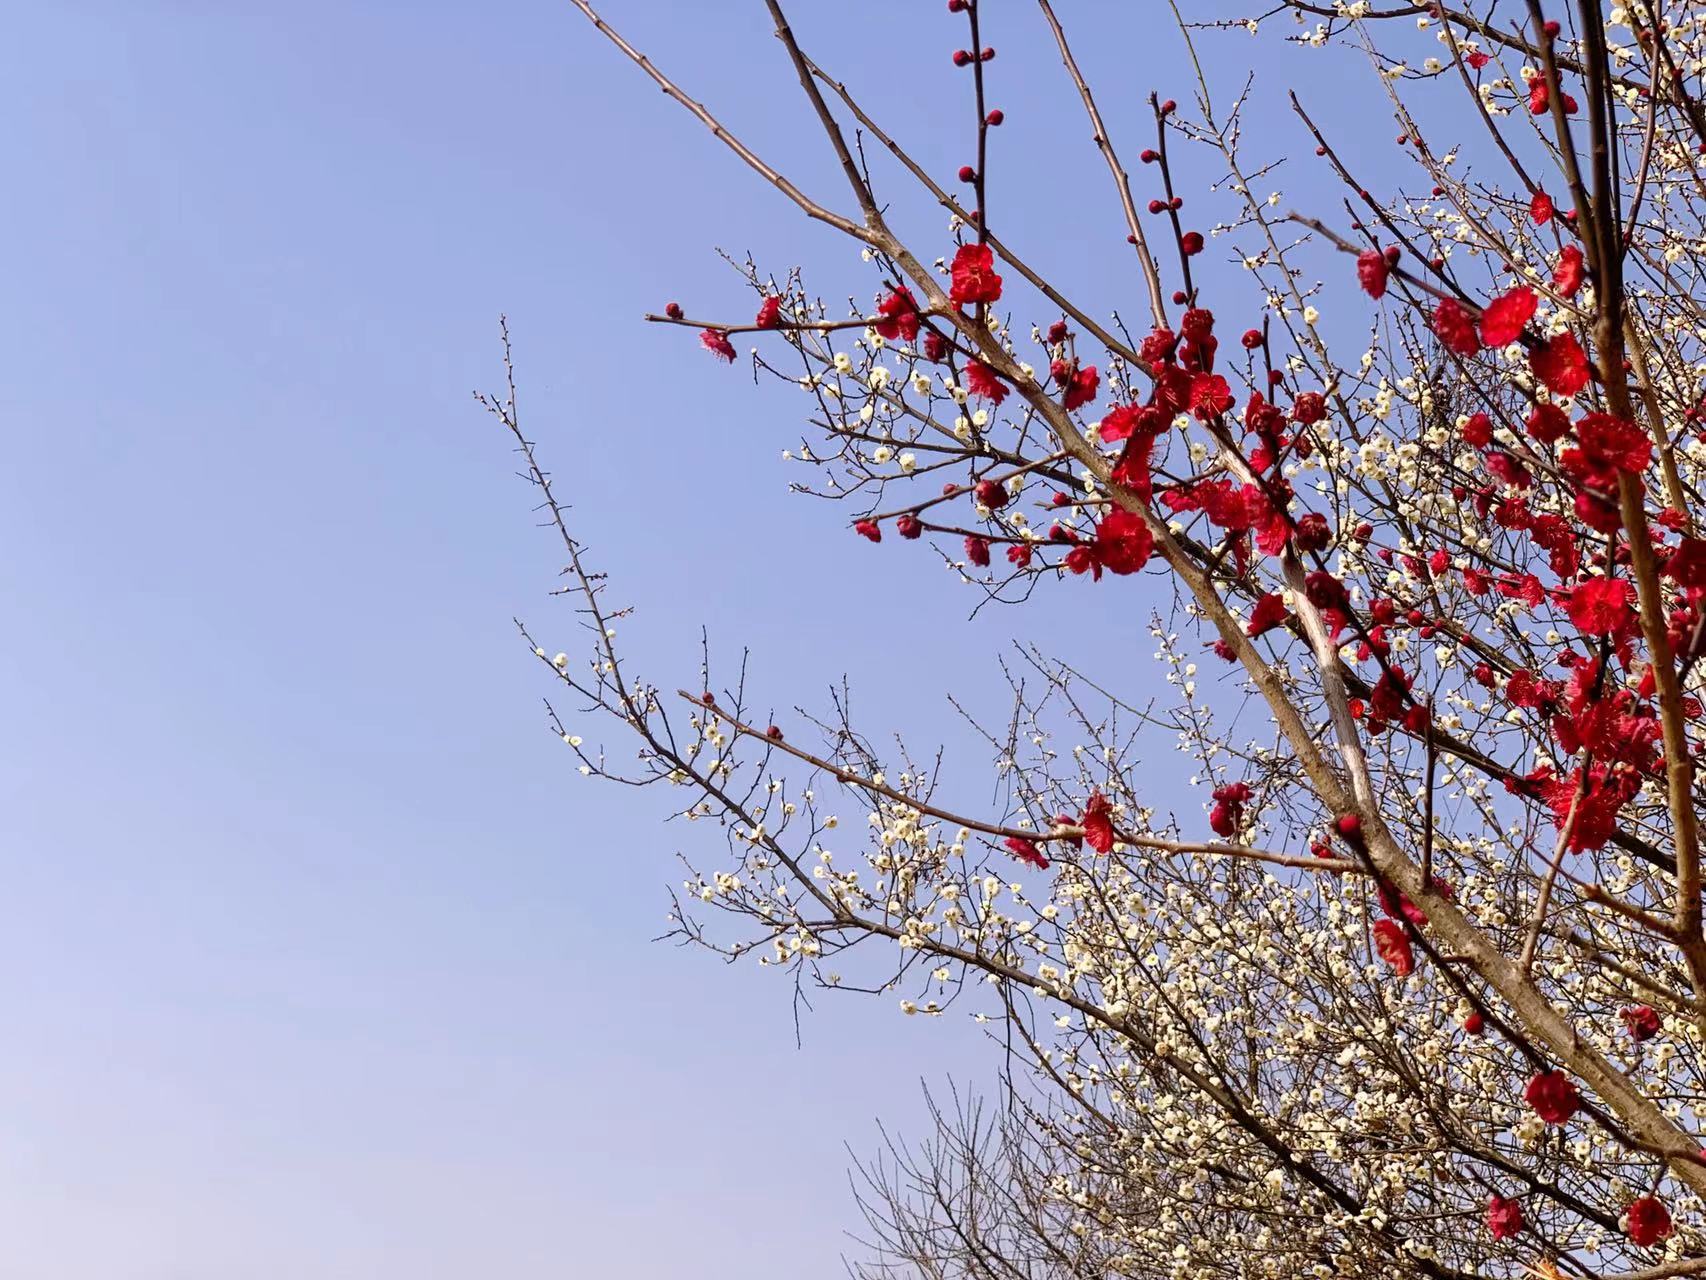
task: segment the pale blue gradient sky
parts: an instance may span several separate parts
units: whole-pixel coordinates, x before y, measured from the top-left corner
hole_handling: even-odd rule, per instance
[[[1081,583],[1058,589],[1073,618],[965,617],[973,602],[923,549],[853,540],[835,510],[788,497],[780,461],[800,405],[636,318],[671,297],[739,316],[753,307],[711,251],[758,249],[776,271],[802,261],[828,297],[872,288],[852,249],[799,217],[626,65],[562,1],[82,0],[13,8],[0,60],[6,304],[0,307],[4,657],[0,782],[0,1276],[164,1280],[618,1276],[832,1275],[851,1215],[841,1143],[872,1147],[875,1116],[916,1117],[919,1077],[986,1079],[964,1022],[903,1020],[888,1001],[830,1001],[795,1048],[787,988],[773,977],[655,944],[682,834],[627,794],[582,782],[541,724],[542,679],[509,624],[519,612],[552,647],[572,645],[569,614],[546,599],[557,563],[500,439],[468,398],[498,380],[495,317],[511,314],[529,423],[603,565],[641,611],[623,632],[642,671],[691,679],[700,623],[728,649],[750,643],[766,698],[823,705],[823,686],[848,672],[867,723],[965,747],[938,689],[988,702],[1000,687],[993,653],[1015,633],[1146,668],[1148,588],[1092,596]],[[1106,308],[1141,309],[1135,282],[1106,268],[1123,236],[1073,98],[1033,11],[1022,4],[995,23],[994,103],[1010,108],[997,151],[1080,176],[1068,185],[996,179],[1037,260]],[[608,10],[645,49],[825,197],[842,198],[757,4],[609,1]],[[794,4],[797,28],[945,173],[958,164],[962,85],[943,65],[962,34],[938,4]],[[1134,162],[1138,95],[1152,84],[1187,99],[1169,25],[1112,3],[1065,6],[1106,26],[1084,49]],[[1303,53],[1226,36],[1236,61],[1262,47],[1275,100]],[[900,601],[920,636],[901,667],[885,612]],[[1296,128],[1270,119],[1251,141],[1303,152]],[[940,217],[911,222],[946,248]]]

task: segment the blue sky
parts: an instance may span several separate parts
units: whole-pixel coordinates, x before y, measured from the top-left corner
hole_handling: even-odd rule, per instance
[[[671,297],[714,315],[752,310],[712,250],[755,251],[778,272],[799,261],[831,298],[872,288],[851,247],[800,218],[604,45],[566,3],[89,1],[19,8],[0,58],[9,271],[0,327],[5,435],[0,584],[10,608],[0,715],[0,1275],[176,1280],[697,1275],[832,1274],[852,1215],[842,1143],[870,1150],[877,1118],[916,1119],[919,1079],[988,1079],[969,1027],[899,1018],[890,1002],[830,1001],[795,1044],[787,988],[773,977],[655,944],[682,834],[624,793],[582,782],[543,728],[541,675],[513,633],[517,613],[552,647],[572,647],[571,617],[547,598],[558,562],[500,439],[468,394],[497,383],[496,316],[511,315],[527,419],[600,562],[639,611],[623,633],[641,671],[691,679],[702,622],[727,651],[749,644],[768,699],[824,705],[823,688],[846,672],[867,726],[966,747],[939,690],[996,705],[999,648],[1032,633],[1147,676],[1146,593],[1073,599],[1072,624],[1004,613],[975,623],[930,554],[852,539],[835,510],[788,497],[782,463],[799,405],[636,318]],[[1123,236],[1074,99],[1034,12],[1021,5],[995,25],[994,103],[1009,112],[998,146],[1078,176],[1060,185],[997,177],[993,199],[1059,277],[1136,316],[1142,295],[1106,265]],[[816,192],[842,200],[758,5],[609,2],[610,18]],[[960,163],[961,82],[943,68],[961,30],[933,5],[795,5],[797,28],[946,174]],[[1122,88],[1105,105],[1134,161],[1138,94],[1153,85],[1186,100],[1172,29],[1112,4],[1082,6],[1086,63]],[[1227,35],[1234,78],[1259,46],[1276,99],[1303,54]],[[892,600],[922,637],[898,675]],[[1302,152],[1295,128],[1267,120],[1251,141]],[[927,210],[908,225],[946,245],[940,217]]]

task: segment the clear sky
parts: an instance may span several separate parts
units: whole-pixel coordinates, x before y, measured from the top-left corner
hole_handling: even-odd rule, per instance
[[[866,295],[874,284],[849,247],[802,220],[615,54],[563,0],[85,0],[14,7],[0,58],[6,304],[0,307],[4,643],[0,663],[0,1277],[260,1280],[617,1275],[644,1280],[834,1274],[851,1214],[842,1144],[872,1149],[876,1118],[916,1119],[919,1079],[987,1079],[966,1026],[901,1018],[890,1001],[832,1000],[795,1039],[787,987],[773,977],[656,944],[682,833],[626,794],[579,780],[540,715],[545,683],[511,628],[519,613],[551,647],[573,647],[569,614],[547,599],[559,557],[530,521],[528,492],[469,391],[497,383],[496,316],[511,315],[528,421],[603,566],[640,611],[623,632],[642,671],[691,679],[700,623],[729,651],[748,643],[768,699],[824,705],[823,688],[846,671],[867,726],[965,746],[939,690],[997,706],[996,652],[1016,633],[1107,655],[1147,676],[1146,598],[1055,589],[1065,614],[965,618],[973,602],[921,548],[870,547],[845,532],[842,511],[787,497],[781,461],[800,405],[636,318],[670,298],[739,317],[753,308],[712,250],[755,251],[777,272],[801,261],[826,296]],[[1141,309],[1135,280],[1109,276],[1122,233],[1070,89],[1030,5],[1002,6],[992,82],[1014,175],[993,187],[1039,260],[1106,308]],[[633,39],[824,196],[842,199],[757,3],[607,0]],[[948,174],[961,160],[962,84],[943,68],[961,33],[936,4],[794,2],[800,33]],[[1177,36],[1155,12],[1112,2],[1070,4],[1131,159],[1146,141],[1135,108],[1151,84],[1186,100]],[[1231,84],[1261,46],[1273,99],[1309,54],[1225,35]],[[1253,142],[1303,151],[1296,128],[1263,121]],[[947,247],[940,216],[910,224]]]

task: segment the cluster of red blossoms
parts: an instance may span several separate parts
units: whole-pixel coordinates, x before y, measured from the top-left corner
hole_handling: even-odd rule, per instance
[[[1662,1202],[1651,1196],[1642,1196],[1631,1202],[1624,1215],[1624,1228],[1629,1239],[1638,1246],[1649,1247],[1669,1236],[1672,1230],[1672,1221],[1668,1210]],[[1484,1223],[1493,1239],[1502,1240],[1515,1237],[1523,1230],[1525,1222],[1519,1202],[1493,1193],[1489,1199]]]
[[[1572,850],[1597,849],[1609,840],[1621,809],[1660,766],[1660,728],[1647,702],[1652,690],[1614,687],[1600,662],[1566,655],[1570,679],[1553,682],[1519,670],[1505,684],[1507,702],[1547,717],[1566,756],[1586,753],[1592,763],[1562,776],[1546,767],[1506,785],[1550,807]],[[1639,479],[1651,461],[1651,439],[1635,425],[1598,412],[1574,420],[1557,402],[1535,400],[1526,423],[1529,443],[1500,444],[1489,416],[1477,412],[1462,426],[1463,443],[1479,451],[1490,482],[1472,497],[1477,511],[1505,529],[1529,535],[1565,582],[1580,573],[1580,545],[1561,516],[1531,511],[1525,495],[1535,484],[1537,454],[1545,452],[1552,472],[1573,486],[1576,514],[1590,527],[1607,533],[1621,529],[1617,488],[1625,478]],[[1240,573],[1259,555],[1323,552],[1333,539],[1325,516],[1289,513],[1294,494],[1279,470],[1286,453],[1309,454],[1308,428],[1327,416],[1321,392],[1299,392],[1288,411],[1256,391],[1242,411],[1249,480],[1217,475],[1169,484],[1158,497],[1171,514],[1197,512],[1222,533]],[[1197,306],[1184,312],[1177,332],[1159,327],[1142,341],[1140,355],[1155,384],[1147,402],[1114,405],[1096,427],[1102,443],[1121,446],[1110,479],[1146,507],[1157,496],[1151,463],[1156,443],[1180,413],[1225,431],[1236,397],[1215,367],[1218,344],[1213,313]],[[1569,331],[1543,339],[1528,331],[1539,304],[1534,290],[1520,285],[1482,305],[1442,296],[1433,308],[1433,327],[1447,349],[1464,358],[1520,342],[1539,385],[1564,399],[1583,392],[1592,377],[1587,354]],[[1629,666],[1639,624],[1633,585],[1608,564],[1604,573],[1549,592],[1534,574],[1462,570],[1463,585],[1473,596],[1493,592],[1535,609],[1551,597],[1579,632]],[[1109,504],[1088,534],[1056,523],[1045,542],[1065,548],[1064,569],[1094,578],[1137,573],[1154,554],[1151,515]],[[1411,696],[1409,675],[1392,663],[1385,630],[1400,619],[1393,601],[1375,598],[1357,638],[1360,658],[1380,657],[1383,672],[1353,710],[1372,734],[1397,723],[1413,734],[1426,730],[1429,712]],[[1676,644],[1697,630],[1706,588],[1706,541],[1685,537],[1674,548],[1657,543],[1668,575],[1684,592],[1670,631]],[[982,307],[1000,301],[1003,281],[987,244],[960,244],[951,262],[949,297],[956,305]],[[1382,892],[1387,917],[1372,925],[1376,950],[1400,977],[1415,968],[1410,930],[1426,921],[1412,905]],[[1345,585],[1323,568],[1306,573],[1306,595],[1322,614],[1336,642],[1355,617]],[[1099,370],[1059,354],[1048,368],[1064,409],[1076,412],[1094,402],[1100,390]],[[912,292],[900,285],[883,297],[871,326],[886,339],[914,342],[923,328]],[[1530,1086],[1529,1099],[1543,1119],[1560,1124],[1575,1112],[1575,1087],[1558,1073],[1544,1073]],[[1236,835],[1252,792],[1236,782],[1215,790],[1209,826],[1224,838]],[[1356,260],[1358,281],[1370,297],[1383,297],[1400,266],[1398,250],[1368,250]],[[971,359],[963,371],[967,394],[999,407],[1011,389],[995,369]],[[1291,621],[1281,594],[1269,591],[1256,598],[1245,630],[1255,638]],[[1080,820],[1086,842],[1105,853],[1114,840],[1108,802],[1097,794]],[[1582,252],[1567,245],[1555,263],[1553,286],[1566,297],[1583,284]],[[1406,555],[1405,568],[1435,582],[1451,572],[1450,556],[1439,550],[1424,558]],[[987,476],[969,489],[983,509],[999,511],[1011,495]],[[1496,1236],[1520,1230],[1520,1208],[1502,1200],[1488,1214]],[[1049,865],[1036,840],[1012,836],[1005,843],[1015,857],[1041,870]],[[963,542],[969,563],[989,566],[993,544],[984,534],[966,534]],[[1625,1014],[1637,1040],[1657,1033],[1657,1016],[1645,1008]],[[760,330],[781,325],[781,299],[767,297],[755,321]],[[1550,197],[1537,191],[1529,215],[1542,225],[1557,214]],[[896,517],[896,532],[913,540],[926,530],[915,513]],[[708,329],[701,338],[716,354],[733,359],[726,333]],[[1008,561],[1022,569],[1031,565],[1033,547],[1023,541],[1008,548]],[[948,346],[936,333],[925,333],[925,358],[944,360]],[[862,518],[854,529],[873,542],[882,540],[877,522]],[[1474,678],[1493,688],[1494,673],[1482,663]],[[1048,333],[1057,350],[1067,334],[1062,323]],[[1264,339],[1251,329],[1242,344],[1253,351]],[[1414,610],[1403,620],[1429,630]]]
[[[1398,977],[1405,977],[1414,972],[1415,959],[1411,933],[1425,926],[1429,919],[1418,905],[1394,886],[1382,880],[1379,884],[1378,900],[1386,918],[1374,922],[1371,931],[1376,952]],[[1347,830],[1345,819],[1340,819],[1339,832],[1354,848],[1359,844],[1360,820],[1355,830]],[[1431,883],[1435,892],[1448,899],[1454,898],[1453,886],[1436,875]],[[1465,1031],[1479,1035],[1481,1028],[1480,1014],[1472,1014],[1473,1022],[1465,1021]],[[1313,850],[1318,856],[1331,856],[1330,846],[1319,845]]]
[[[1582,1103],[1576,1086],[1562,1071],[1540,1071],[1530,1081],[1525,1091],[1525,1101],[1546,1124],[1563,1125],[1573,1118]],[[1631,1202],[1624,1216],[1624,1229],[1631,1242],[1643,1247],[1654,1245],[1671,1233],[1672,1223],[1667,1207],[1654,1196],[1642,1196]],[[1494,1194],[1489,1201],[1485,1225],[1496,1240],[1516,1235],[1524,1225],[1519,1204]],[[1624,1015],[1635,1014],[1640,1018],[1642,1011],[1630,1010]]]
[[[1504,686],[1506,702],[1546,717],[1565,756],[1586,752],[1592,763],[1561,776],[1548,766],[1506,783],[1508,789],[1546,804],[1572,852],[1602,848],[1615,832],[1620,811],[1659,770],[1661,729],[1649,701],[1654,691],[1654,672],[1636,659],[1640,625],[1635,585],[1617,572],[1631,553],[1619,546],[1600,574],[1549,591],[1535,574],[1463,569],[1463,587],[1472,595],[1498,594],[1536,610],[1551,598],[1582,637],[1640,676],[1634,691],[1609,680],[1602,661],[1564,650],[1558,662],[1572,673],[1567,681],[1545,680],[1526,670],[1515,671]],[[1652,457],[1652,438],[1634,423],[1593,411],[1574,421],[1560,403],[1535,399],[1525,421],[1527,439],[1500,445],[1487,413],[1472,414],[1462,429],[1463,444],[1480,451],[1490,483],[1472,495],[1460,487],[1453,492],[1503,529],[1528,536],[1564,584],[1582,573],[1582,545],[1563,516],[1532,511],[1527,495],[1543,471],[1568,487],[1575,515],[1589,528],[1612,536],[1623,530],[1619,491],[1631,484],[1639,494]],[[1587,355],[1569,331],[1541,340],[1526,329],[1538,306],[1534,290],[1519,286],[1492,300],[1472,320],[1469,307],[1441,298],[1434,310],[1434,328],[1446,347],[1462,356],[1520,341],[1537,381],[1556,396],[1571,397],[1586,389],[1592,375]],[[1664,538],[1687,524],[1680,511],[1662,510],[1652,534],[1655,555],[1681,595],[1667,625],[1671,647],[1684,660],[1693,656],[1706,586],[1706,541],[1684,535],[1672,546]],[[1382,296],[1400,255],[1370,250],[1358,257],[1358,280],[1371,296]],[[1582,251],[1569,245],[1560,253],[1553,284],[1568,297],[1582,284]],[[1555,214],[1550,199],[1539,192],[1530,204],[1531,217],[1543,223]],[[1281,621],[1276,600],[1252,619],[1266,627]],[[1480,663],[1472,674],[1489,689],[1497,684],[1491,667]],[[1427,575],[1436,578],[1450,567],[1442,554]],[[1698,716],[1699,704],[1690,697],[1686,712]]]
[[[1508,703],[1546,716],[1567,755],[1588,748],[1592,763],[1563,776],[1544,768],[1506,785],[1549,806],[1573,850],[1599,848],[1610,838],[1620,810],[1659,767],[1659,727],[1647,702],[1651,687],[1630,691],[1605,680],[1599,664],[1567,653],[1560,660],[1574,672],[1561,683],[1518,670],[1504,685]],[[1623,479],[1639,480],[1651,460],[1651,440],[1638,427],[1601,412],[1574,420],[1557,402],[1535,401],[1527,420],[1528,443],[1501,444],[1486,413],[1473,414],[1462,428],[1463,442],[1481,452],[1489,483],[1470,497],[1477,511],[1505,529],[1529,535],[1566,582],[1580,573],[1581,546],[1561,516],[1532,511],[1525,495],[1535,485],[1535,458],[1544,451],[1552,472],[1573,486],[1576,513],[1588,526],[1608,533],[1621,528],[1617,493]],[[1306,457],[1311,446],[1305,429],[1326,417],[1320,392],[1299,392],[1287,412],[1257,391],[1242,411],[1249,480],[1222,474],[1170,483],[1158,496],[1168,512],[1199,512],[1221,532],[1240,572],[1258,555],[1278,555],[1290,543],[1303,553],[1322,552],[1333,540],[1328,521],[1318,513],[1289,514],[1294,494],[1278,468],[1289,451]],[[1214,368],[1219,344],[1211,311],[1192,307],[1182,316],[1178,332],[1159,327],[1142,341],[1140,355],[1155,384],[1146,403],[1113,405],[1096,428],[1103,443],[1121,446],[1110,479],[1144,505],[1156,499],[1152,452],[1174,417],[1185,412],[1223,432],[1235,402],[1229,384]],[[1588,358],[1568,332],[1543,341],[1527,333],[1538,303],[1532,290],[1519,286],[1475,311],[1445,298],[1435,307],[1435,325],[1446,345],[1464,355],[1521,341],[1539,381],[1561,397],[1576,394],[1587,385]],[[1584,638],[1603,643],[1626,666],[1631,663],[1639,625],[1634,588],[1612,563],[1604,573],[1549,592],[1534,574],[1462,569],[1462,584],[1471,595],[1498,594],[1534,609],[1551,597]],[[1057,522],[1045,542],[1065,549],[1061,567],[1079,576],[1130,575],[1144,568],[1155,549],[1150,515],[1110,504],[1087,534]],[[1382,674],[1352,709],[1372,734],[1395,722],[1418,734],[1428,723],[1428,710],[1411,695],[1409,675],[1393,664],[1384,630],[1399,619],[1392,601],[1374,598],[1356,638],[1360,658],[1380,657]],[[1667,574],[1683,591],[1669,630],[1678,647],[1697,632],[1706,584],[1706,541],[1687,537],[1670,547],[1656,541]],[[950,299],[960,306],[985,306],[1002,298],[1002,280],[987,244],[963,244],[951,260]],[[1335,641],[1355,618],[1345,586],[1323,568],[1306,573],[1306,596],[1321,611]],[[924,330],[912,292],[899,285],[882,298],[872,325],[883,337],[912,342]],[[1064,408],[1074,412],[1095,401],[1100,386],[1097,369],[1059,356],[1049,366]],[[1369,250],[1357,262],[1358,279],[1370,296],[1383,296],[1397,268],[1397,253]],[[1291,616],[1278,592],[1257,596],[1245,629],[1255,637],[1288,623]],[[998,405],[1010,391],[996,370],[970,360],[963,373],[968,394]],[[1405,930],[1383,920],[1376,942],[1395,970],[1408,973],[1413,963]],[[1438,582],[1453,570],[1446,551],[1404,558],[1406,569]],[[1241,802],[1217,795],[1210,826],[1224,836],[1238,829]],[[969,489],[981,507],[996,512],[1010,500],[1006,488],[987,476]],[[981,568],[992,561],[989,536],[965,534],[966,559]],[[1571,247],[1561,257],[1558,274],[1579,285],[1581,253]],[[766,298],[756,327],[782,325],[780,299]],[[1010,564],[1030,567],[1034,545],[1020,540],[1006,550]],[[910,512],[894,522],[901,537],[915,540],[927,530]],[[854,529],[872,542],[882,540],[878,523],[862,518]],[[725,334],[707,330],[706,345],[733,355]],[[927,332],[925,356],[945,357],[946,343]],[[1542,192],[1530,206],[1536,221],[1554,216]],[[1494,688],[1495,674],[1482,663],[1475,679]],[[1052,327],[1048,339],[1058,348],[1066,336],[1064,324]],[[1429,634],[1424,618],[1413,609],[1404,620]],[[1254,350],[1263,337],[1252,329],[1242,344]]]

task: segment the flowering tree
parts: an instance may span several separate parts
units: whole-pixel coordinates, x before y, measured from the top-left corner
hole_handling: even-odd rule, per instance
[[[566,552],[591,652],[540,656],[581,715],[603,711],[638,753],[566,739],[585,773],[681,789],[680,811],[722,831],[716,863],[691,874],[673,916],[681,936],[820,984],[899,994],[906,1013],[941,1014],[968,991],[993,1004],[1032,1079],[998,1118],[958,1100],[920,1149],[898,1145],[866,1171],[876,1273],[949,1276],[1668,1275],[1704,1271],[1706,982],[1696,770],[1706,587],[1701,517],[1706,160],[1706,22],[1675,0],[1483,0],[1476,5],[1280,0],[1252,20],[1202,19],[1207,0],[1169,0],[1194,60],[1227,38],[1211,29],[1281,23],[1287,39],[1366,50],[1373,104],[1393,114],[1419,193],[1379,197],[1298,103],[1324,179],[1295,214],[1263,195],[1240,147],[1240,113],[1199,70],[1188,107],[1151,95],[1152,136],[1128,170],[1051,0],[1031,15],[955,0],[931,15],[966,87],[967,161],[954,182],[928,171],[853,90],[801,48],[775,0],[774,29],[848,186],[846,212],[807,195],[578,0],[596,29],[785,198],[864,247],[869,304],[838,312],[801,281],[737,263],[756,302],[661,311],[725,361],[754,334],[753,368],[803,390],[814,434],[793,456],[851,509],[849,555],[944,553],[991,603],[1086,591],[1140,592],[1175,705],[1158,715],[1110,680],[1033,649],[1003,724],[986,732],[1007,806],[984,812],[941,795],[935,762],[885,756],[845,712],[779,727],[754,711],[744,673],[678,688],[635,681],[616,647],[606,584],[573,534],[507,393],[481,399],[513,434]],[[995,18],[1019,36],[1052,40],[1089,121],[1143,292],[1144,333],[1100,321],[1034,267],[1026,229],[999,219]],[[1147,726],[1189,749],[1213,794],[1201,818],[1166,818],[1131,765]],[[1226,215],[1204,235],[1173,181],[1181,147],[1213,156]],[[941,241],[908,245],[890,225],[891,202],[922,193],[950,215]],[[1332,353],[1315,304],[1329,294],[1367,319],[1350,359]],[[1253,289],[1211,298],[1195,271],[1210,246],[1246,267]],[[1259,733],[1225,728],[1252,701],[1266,714]],[[849,804],[869,815],[868,829],[837,826]]]

